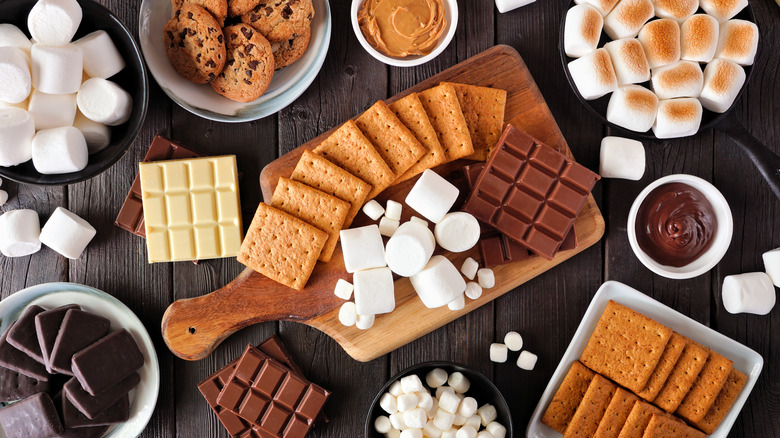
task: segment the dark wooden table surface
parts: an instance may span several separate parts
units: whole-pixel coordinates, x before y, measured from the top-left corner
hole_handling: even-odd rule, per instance
[[[247,343],[256,343],[278,332],[308,377],[335,393],[326,407],[332,421],[309,434],[315,437],[354,438],[361,436],[367,410],[376,392],[393,373],[414,364],[431,360],[452,360],[476,368],[498,384],[512,409],[516,436],[523,436],[529,418],[596,290],[606,280],[622,281],[757,351],[766,359],[763,372],[730,435],[742,437],[780,437],[780,308],[765,316],[727,314],[723,308],[719,292],[725,275],[763,270],[762,252],[780,246],[780,204],[749,162],[726,135],[710,131],[682,140],[646,142],[647,168],[642,181],[604,180],[593,191],[606,219],[607,233],[601,242],[572,259],[485,306],[385,356],[368,363],[355,362],[330,338],[304,325],[283,322],[258,325],[235,334],[204,360],[189,363],[171,355],[160,337],[160,320],[171,301],[205,294],[230,282],[244,267],[232,259],[200,263],[147,264],[145,241],[113,226],[113,221],[153,136],[159,132],[206,154],[236,154],[243,177],[240,183],[244,221],[247,226],[260,199],[258,180],[261,169],[269,162],[371,105],[496,44],[510,44],[526,61],[578,161],[597,171],[600,139],[609,131],[581,105],[566,82],[557,49],[559,26],[568,1],[544,0],[505,14],[498,13],[491,0],[461,0],[457,34],[448,48],[436,60],[417,68],[389,68],[366,54],[353,34],[349,18],[350,0],[331,1],[334,30],[327,59],[317,79],[299,99],[276,115],[250,123],[234,124],[215,123],[191,114],[170,101],[152,79],[147,121],[127,155],[108,171],[89,181],[62,188],[47,188],[3,183],[12,200],[0,209],[34,208],[44,221],[57,206],[65,206],[93,224],[99,233],[80,260],[69,261],[46,247],[33,256],[13,259],[0,257],[0,290],[4,298],[23,288],[46,282],[69,280],[106,290],[124,302],[142,319],[154,339],[161,362],[162,387],[155,414],[143,437],[210,437],[227,436],[197,390],[196,383],[237,356]],[[692,173],[713,182],[725,195],[733,211],[734,231],[731,247],[715,270],[694,279],[682,281],[663,279],[644,268],[632,253],[626,237],[626,216],[634,198],[650,181],[671,173]],[[780,7],[771,0],[750,0],[761,32],[762,48],[745,95],[736,103],[736,115],[756,138],[780,153]],[[525,337],[525,346],[540,357],[535,371],[522,371],[511,363],[496,365],[488,360],[488,346],[514,329]],[[101,0],[137,35],[139,0]]]

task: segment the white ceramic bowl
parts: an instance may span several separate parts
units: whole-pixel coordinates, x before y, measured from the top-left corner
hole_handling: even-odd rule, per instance
[[[403,58],[387,56],[370,45],[364,36],[359,26],[357,17],[360,6],[364,0],[353,0],[350,13],[353,30],[358,40],[365,50],[375,58],[380,61],[386,64],[398,67],[410,67],[423,64],[435,58],[444,51],[453,38],[457,27],[458,19],[458,6],[456,0],[443,0],[445,15],[447,22],[447,26],[435,49],[427,55],[422,56],[416,55],[411,55]]]
[[[627,227],[628,236],[631,247],[637,257],[648,269],[661,276],[673,279],[686,279],[696,277],[710,270],[722,259],[730,244],[733,232],[733,219],[728,203],[718,189],[707,181],[695,176],[684,174],[675,174],[658,179],[649,185],[638,195],[631,208],[628,216]],[[689,264],[681,267],[675,267],[663,265],[655,261],[639,247],[636,236],[635,225],[638,209],[650,192],[661,185],[675,182],[684,183],[700,191],[711,204],[715,212],[717,223],[717,229],[711,247],[697,259]]]

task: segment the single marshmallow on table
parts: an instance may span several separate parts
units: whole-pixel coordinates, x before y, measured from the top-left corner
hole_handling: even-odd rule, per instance
[[[659,102],[658,114],[652,129],[656,137],[660,139],[683,137],[696,134],[700,126],[702,115],[702,106],[698,99],[692,98],[680,98],[676,99],[664,100]]]
[[[478,270],[477,276],[479,285],[484,289],[489,289],[495,286],[495,278],[493,270],[489,268],[483,268]]]
[[[568,67],[572,78],[581,96],[587,100],[592,100],[603,96],[617,89],[617,80],[609,53],[604,48],[600,48],[576,60],[569,62]]]
[[[340,308],[338,317],[341,324],[348,327],[352,326],[356,324],[357,316],[356,308],[355,303],[351,302],[344,302]]]
[[[89,153],[92,154],[99,152],[104,149],[110,144],[111,134],[111,130],[107,125],[93,121],[84,116],[80,111],[77,111],[73,124],[73,126],[80,130],[84,136],[87,143]],[[74,107],[75,105],[75,95],[74,97]]]
[[[517,366],[522,369],[527,370],[533,370],[537,361],[538,357],[534,354],[527,351],[523,351],[518,358],[517,362]]]
[[[363,206],[362,211],[369,217],[373,220],[378,220],[385,212],[384,208],[374,199],[372,199]]]
[[[465,308],[465,296],[466,295],[462,294],[461,295],[447,304],[448,308],[453,311],[457,311],[461,310]]]
[[[650,70],[644,50],[641,44],[636,38],[625,38],[608,42],[604,46],[611,58],[617,81],[619,85],[634,84],[644,82],[650,79]]]
[[[461,272],[464,276],[470,280],[473,280],[476,274],[479,267],[478,263],[472,258],[468,257],[463,263],[461,268]]]
[[[355,326],[361,330],[365,330],[369,329],[374,326],[375,319],[375,315],[364,315],[358,314],[357,317]]]
[[[83,66],[85,73],[91,77],[97,77],[106,79],[120,72],[125,66],[125,61],[119,52],[110,36],[103,30],[99,30],[86,35],[73,43],[82,48],[83,56]]]
[[[535,2],[537,0],[495,0],[496,7],[500,13],[504,13],[527,5]]]
[[[388,237],[392,237],[400,225],[399,221],[394,219],[388,218],[387,216],[383,216],[380,221],[378,225],[381,235]]]
[[[466,286],[466,282],[453,264],[445,257],[441,255],[436,255],[431,258],[422,271],[410,277],[411,282],[413,287],[425,306],[429,308],[437,308],[445,305],[457,298],[465,291]]]
[[[748,0],[700,0],[700,6],[706,13],[716,18],[719,22],[723,22],[732,18],[735,16],[746,7],[748,6]]]
[[[762,257],[767,275],[770,277],[774,285],[780,287],[780,248],[778,248],[773,250],[765,252]]]
[[[566,15],[564,30],[564,45],[565,53],[570,57],[577,58],[587,54],[595,50],[598,44],[603,24],[603,17],[594,7],[588,4],[580,4],[569,9]]]
[[[708,63],[713,59],[718,45],[719,25],[718,21],[712,16],[705,14],[697,14],[690,17],[681,24],[681,59],[683,60]]]
[[[52,94],[44,93],[38,90],[34,90],[30,97],[28,110],[34,121],[36,130],[41,130],[69,126],[73,126],[74,124],[77,111],[76,94]]]
[[[66,44],[71,41],[77,30],[82,20],[82,10],[76,0],[39,0],[29,12],[27,22],[29,31],[33,39],[39,43],[55,46],[61,46]]]
[[[84,219],[62,207],[58,207],[52,214],[42,229],[40,236],[40,242],[62,255],[70,259],[78,259],[96,234],[96,230]]]
[[[426,169],[412,188],[405,200],[406,204],[411,208],[433,223],[437,223],[441,221],[456,201],[459,194],[458,188],[448,181],[430,169]]]
[[[17,108],[4,108],[0,110],[0,166],[14,166],[29,161],[32,157],[32,142],[35,135],[35,129],[33,119],[27,111]]]
[[[505,335],[504,342],[508,349],[512,351],[520,351],[523,345],[523,341],[522,336],[518,333],[514,331],[510,331]]]
[[[678,61],[678,62],[654,69],[653,68],[651,83],[653,90],[661,100],[683,97],[698,97],[701,92],[703,86],[704,76],[700,66],[697,62],[687,61]]]
[[[61,174],[81,171],[88,165],[88,149],[83,134],[76,128],[69,126],[42,130],[38,131],[32,141],[32,158],[35,169],[42,174]]]
[[[15,47],[0,47],[0,79],[0,100],[8,103],[17,104],[27,99],[31,91],[32,81],[28,57],[23,51]]]
[[[392,200],[388,200],[386,204],[385,217],[398,221],[400,221],[402,212],[402,204],[398,202]]]
[[[481,297],[483,290],[479,283],[472,281],[466,283],[465,296],[470,299],[475,300]]]
[[[392,274],[389,268],[383,267],[354,272],[353,276],[355,301],[357,314],[364,315],[371,315],[388,313],[393,311],[395,307],[395,303],[394,286]]]
[[[759,34],[757,26],[752,22],[744,20],[733,19],[720,24],[718,43],[714,57],[729,60],[743,66],[753,65],[758,46]]]
[[[39,44],[34,44],[31,51],[32,85],[35,90],[51,94],[69,94],[78,92],[82,85],[83,69],[83,56],[80,48],[72,43],[62,46],[50,46]]]
[[[347,281],[339,278],[334,289],[334,294],[338,297],[345,300],[349,300],[351,297],[354,288],[352,284]]]
[[[508,353],[508,349],[506,345],[501,343],[493,343],[490,347],[489,353],[490,361],[498,363],[504,363],[507,361]]]
[[[575,4],[588,4],[594,7],[605,17],[615,6],[619,0],[575,0]]]
[[[414,222],[409,221],[399,227],[388,241],[385,250],[385,257],[387,264],[391,271],[401,276],[410,277],[418,273],[423,270],[433,254],[435,247],[435,239],[433,233],[426,227]]]
[[[743,68],[737,64],[731,61],[720,59],[713,59],[706,67],[704,71],[704,84],[701,92],[699,96],[699,100],[704,108],[717,113],[722,113],[728,110],[736,99],[746,80],[746,74]]]
[[[653,0],[654,11],[656,16],[660,18],[667,18],[682,22],[695,13],[699,6],[699,0]]]
[[[647,22],[637,36],[644,49],[648,64],[651,69],[674,63],[680,60],[680,27],[677,21],[670,19],[661,19]]]
[[[443,219],[436,224],[434,228],[434,233],[437,243],[446,250],[456,253],[467,251],[473,247],[479,241],[480,233],[480,225],[476,218],[472,215],[466,212],[453,212],[445,215]]]
[[[32,43],[18,27],[9,23],[2,23],[0,26],[0,47],[14,47],[19,49],[29,55],[31,49]]]
[[[377,225],[370,225],[362,227],[340,230],[340,238],[346,272],[351,273],[355,273],[356,271],[382,267],[386,266],[384,245],[382,239],[379,229]]]
[[[604,32],[614,40],[624,38],[631,38],[636,37],[639,32],[647,21],[654,16],[654,8],[651,0],[621,0],[613,9],[611,12],[604,17]]]
[[[12,210],[0,215],[0,252],[7,257],[18,257],[30,255],[40,250],[41,246],[40,236],[41,232],[38,215],[35,211],[27,209],[21,209],[17,210]]]
[[[755,272],[736,275],[731,275],[724,278],[722,292],[723,306],[728,312],[733,314],[740,313],[748,313],[760,315],[765,315],[769,313],[776,304],[776,295],[774,286],[770,276],[762,272]]]
[[[376,418],[374,424],[375,430],[380,433],[387,433],[392,429],[392,425],[389,418],[386,416],[380,416]]]
[[[507,431],[505,427],[501,424],[495,421],[493,421],[486,426],[486,430],[491,434],[493,438],[505,438]]]
[[[609,136],[602,139],[600,153],[600,159],[599,174],[604,178],[616,178],[632,180],[636,181],[642,178],[645,171],[645,151],[642,143],[636,140],[619,137]]]
[[[85,116],[91,120],[111,126],[116,126],[124,123],[129,119],[132,112],[133,100],[129,93],[113,82],[100,78],[90,78],[82,84],[78,91],[77,98],[78,108]]]
[[[470,382],[461,372],[455,372],[449,375],[448,382],[448,386],[452,388],[456,393],[463,394],[469,390],[470,386]]]
[[[440,387],[446,383],[448,378],[448,373],[444,370],[440,368],[435,368],[426,375],[426,384],[431,388],[436,388]]]
[[[637,132],[645,132],[649,130],[655,121],[658,107],[658,96],[653,92],[639,85],[626,85],[620,87],[611,94],[607,108],[606,117],[608,121],[624,128]]]

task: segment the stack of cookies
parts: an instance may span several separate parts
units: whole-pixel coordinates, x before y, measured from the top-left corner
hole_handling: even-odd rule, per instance
[[[747,376],[734,368],[732,361],[659,323],[620,304],[610,300],[579,360],[573,363],[542,418],[542,422],[567,437],[574,436],[615,437],[700,437],[714,432],[723,420],[747,381]]]
[[[269,86],[275,71],[296,62],[304,53],[311,37],[311,21],[315,13],[311,0],[172,0],[174,14],[164,28],[164,39],[167,55],[174,69],[184,78],[197,84],[210,84],[215,91],[229,99],[241,102],[250,102],[262,96]]]

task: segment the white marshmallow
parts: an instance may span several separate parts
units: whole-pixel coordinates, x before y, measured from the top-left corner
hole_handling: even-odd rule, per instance
[[[426,411],[421,408],[416,408],[411,410],[404,413],[404,421],[408,427],[416,429],[420,429],[424,428],[427,422],[427,418]]]
[[[593,6],[604,16],[606,16],[618,2],[620,0],[575,0],[575,4],[589,4]]]
[[[438,388],[445,384],[448,378],[448,373],[444,370],[440,368],[435,368],[429,372],[426,376],[426,384],[431,388]]]
[[[380,433],[387,433],[392,429],[392,425],[389,418],[386,416],[380,416],[376,418],[374,424],[375,430]]]
[[[605,49],[601,48],[580,58],[570,62],[568,66],[571,76],[580,94],[585,100],[592,100],[603,96],[617,89],[617,80],[609,53]]]
[[[402,386],[401,385],[400,380],[393,382],[388,389],[388,393],[389,393],[395,397],[397,397],[403,394]]]
[[[434,227],[434,234],[436,238],[436,242],[443,248],[451,252],[457,253],[466,251],[472,248],[479,241],[480,233],[480,226],[476,218],[472,215],[466,212],[452,212],[445,215]]]
[[[0,186],[2,186],[3,180],[4,179],[0,178]]]
[[[35,169],[42,174],[61,174],[81,171],[88,165],[88,149],[83,134],[76,128],[69,126],[38,131],[32,141],[32,158]]]
[[[453,300],[447,304],[448,308],[453,311],[457,311],[462,310],[465,308],[465,295],[461,294],[459,297]]]
[[[2,23],[0,26],[0,47],[14,47],[19,49],[29,55],[32,44],[23,32],[15,25],[8,23]]]
[[[345,300],[349,300],[351,297],[354,288],[352,284],[347,281],[339,278],[334,289],[334,294],[338,297]]]
[[[619,137],[608,136],[602,139],[600,153],[600,159],[599,174],[604,178],[616,178],[632,180],[636,181],[642,178],[645,171],[645,151],[641,142],[635,140]]]
[[[376,224],[362,227],[340,230],[340,236],[342,251],[346,270],[349,274],[357,271],[386,266],[384,245],[382,239],[379,229]]]
[[[58,207],[52,214],[42,229],[40,236],[40,242],[62,255],[70,259],[78,259],[96,234],[96,230],[88,222],[77,215],[62,207]]]
[[[69,94],[78,92],[82,84],[83,62],[81,49],[72,43],[62,46],[48,46],[40,44],[34,44],[31,50],[32,86],[39,91],[51,94]]]
[[[466,283],[465,296],[472,300],[475,300],[481,297],[483,290],[481,286],[476,282],[470,281]]]
[[[657,117],[652,129],[658,139],[684,137],[696,134],[700,126],[702,115],[702,106],[698,99],[691,98],[680,98],[676,99],[664,100],[659,102]]]
[[[375,315],[364,315],[358,314],[356,321],[356,327],[361,330],[365,330],[369,329],[374,326],[375,319]]]
[[[653,4],[655,11],[655,15],[661,18],[667,18],[682,22],[695,13],[699,6],[699,0],[653,0]]]
[[[402,431],[401,430],[400,438],[423,438],[423,434],[422,429],[406,429]]]
[[[497,412],[495,407],[490,404],[486,404],[478,409],[477,413],[479,416],[481,421],[481,425],[485,426],[496,420],[497,416]]]
[[[767,273],[759,272],[731,275],[724,278],[722,290],[723,306],[728,312],[733,314],[740,313],[748,313],[760,315],[765,315],[769,313],[776,304],[776,295],[774,286],[772,280]]]
[[[403,392],[406,394],[420,392],[425,391],[425,389],[420,378],[415,374],[411,374],[400,379]]]
[[[459,194],[458,188],[430,169],[429,169],[424,171],[422,175],[415,184],[405,199],[406,204],[431,222],[437,223],[443,219],[446,214],[454,204]]]
[[[444,410],[440,408],[436,413],[433,420],[433,425],[442,430],[446,430],[451,428],[454,423],[455,415]]]
[[[748,0],[700,0],[700,6],[706,13],[716,18],[719,22],[723,22],[732,18],[735,16],[746,7],[748,6]]]
[[[461,372],[455,372],[450,375],[448,381],[448,386],[452,388],[456,393],[463,394],[467,392],[470,387],[470,382]]]
[[[651,0],[621,0],[604,19],[604,31],[614,40],[624,38],[632,38],[636,37],[640,30],[649,19],[653,17],[654,13],[654,7]]]
[[[397,399],[393,395],[389,393],[384,393],[380,398],[379,403],[381,408],[388,414],[392,414],[398,412]]]
[[[363,206],[362,211],[373,220],[378,220],[385,212],[384,208],[374,199],[372,199]]]
[[[611,96],[608,105],[606,115],[607,120],[617,125],[636,132],[646,132],[651,128],[656,119],[658,103],[658,98],[655,93],[639,85],[626,85],[618,88]]]
[[[93,121],[84,116],[80,111],[77,111],[73,124],[73,126],[80,130],[84,136],[87,143],[89,153],[92,154],[99,152],[104,149],[110,144],[111,134],[111,130],[107,125]],[[74,96],[73,103],[76,108],[75,96]]]
[[[440,438],[443,431],[435,426],[432,420],[429,420],[423,430],[423,436],[429,438]]]
[[[498,363],[505,363],[507,359],[508,355],[508,349],[505,344],[497,343],[493,343],[490,347],[489,353],[490,361]]]
[[[125,61],[119,52],[110,36],[104,30],[99,30],[86,35],[73,43],[82,48],[83,56],[83,68],[88,76],[106,79],[120,72],[125,66]]]
[[[41,231],[38,215],[35,211],[27,209],[21,209],[17,210],[12,210],[0,215],[0,252],[7,257],[18,257],[30,255],[39,251],[41,247],[40,235]]]
[[[471,426],[465,426],[458,430],[456,434],[456,438],[476,438],[477,436],[477,429]]]
[[[412,222],[417,223],[426,227],[427,229],[428,225],[428,222],[423,219],[416,216],[411,216],[409,222]]]
[[[476,438],[493,438],[492,434],[485,430],[478,432]]]
[[[435,239],[433,233],[426,227],[414,222],[409,221],[400,226],[389,240],[386,246],[385,254],[387,265],[394,273],[406,277],[410,277],[420,272],[426,265],[432,256],[435,249]]]
[[[473,280],[476,274],[479,267],[478,263],[473,258],[469,257],[463,263],[461,268],[461,272],[464,276],[470,280]]]
[[[432,397],[432,403],[431,407],[427,410],[427,414],[430,419],[433,419],[435,415],[439,408],[438,407],[438,399]]]
[[[588,4],[580,4],[569,9],[566,15],[564,29],[564,47],[566,55],[573,58],[578,58],[595,50],[598,44],[603,24],[603,18],[600,12],[595,8]]]
[[[495,278],[493,270],[489,268],[483,268],[478,270],[477,276],[479,284],[483,289],[489,289],[495,286]]]
[[[39,0],[29,12],[27,24],[33,39],[39,43],[55,46],[61,46],[66,44],[71,41],[77,30],[82,20],[82,10],[76,0]]]
[[[650,79],[650,70],[644,50],[644,49],[637,39],[633,38],[627,38],[611,41],[605,44],[604,47],[608,52],[612,61],[618,84],[620,85],[641,83]]]
[[[76,98],[76,94],[50,94],[44,93],[35,89],[30,97],[28,112],[29,111],[35,123],[35,130],[41,130],[75,125],[74,124],[77,111]]]
[[[481,427],[481,418],[479,415],[475,414],[467,419],[466,423],[464,423],[464,426],[469,426],[477,430]]]
[[[457,427],[462,426],[464,425],[468,418],[456,413],[455,418],[453,422],[453,427]]]
[[[357,319],[357,315],[355,303],[351,302],[344,302],[340,308],[338,318],[342,325],[349,327],[355,325]]]
[[[759,32],[756,24],[749,21],[734,19],[725,22],[720,25],[718,44],[715,55],[715,58],[730,60],[740,65],[744,66],[753,65],[758,46],[759,36]]]
[[[116,126],[124,123],[129,119],[132,112],[133,100],[129,93],[113,82],[100,78],[91,78],[84,82],[78,91],[77,100],[79,110],[89,119],[111,126]]]
[[[703,85],[703,73],[698,63],[690,61],[678,61],[678,62],[654,69],[653,68],[652,75],[651,85],[658,98],[663,100],[681,97],[698,97],[701,92]]]
[[[16,108],[24,110],[28,110],[28,106],[29,98],[19,103],[11,103],[0,100],[0,109],[9,108]]]
[[[395,307],[395,303],[394,286],[392,274],[389,268],[384,267],[359,271],[355,273],[353,277],[354,285],[354,291],[357,314],[364,315],[371,315],[388,313],[393,311]]]
[[[505,427],[501,424],[495,421],[494,421],[486,426],[486,430],[491,434],[493,438],[505,438],[507,431]]]
[[[708,63],[713,59],[718,45],[719,23],[714,17],[706,14],[697,14],[690,17],[683,22],[681,26],[681,59],[691,61]]]
[[[448,386],[440,386],[436,388],[435,395],[436,399],[440,400],[442,396],[445,392],[450,392],[455,393],[454,389]]]
[[[401,430],[395,429],[396,428],[391,428],[391,430],[387,433],[384,434],[385,438],[400,438],[401,436]]]
[[[380,234],[387,237],[392,237],[400,225],[398,220],[387,218],[389,217],[385,216],[380,219],[379,225]]]
[[[401,412],[395,412],[389,416],[389,418],[391,422],[392,427],[395,429],[404,429],[407,427],[406,426],[403,419],[403,413]]]
[[[680,60],[680,27],[677,21],[670,19],[658,19],[647,23],[640,31],[637,38],[644,48],[649,67],[652,69],[673,63]]]
[[[508,349],[512,351],[521,351],[523,344],[523,340],[522,336],[518,333],[514,331],[510,331],[505,335],[504,342]]]
[[[0,47],[0,79],[0,100],[8,103],[17,104],[26,100],[30,94],[32,83],[29,62],[26,54],[21,50],[15,47]]]
[[[32,157],[32,140],[35,135],[34,120],[27,111],[17,108],[5,108],[0,110],[0,166],[14,166],[29,161]]]
[[[402,212],[402,204],[398,202],[392,200],[388,200],[386,205],[385,216],[386,217],[393,220],[400,221]]]
[[[535,2],[537,0],[495,0],[496,7],[500,13],[504,13]]]
[[[743,68],[737,64],[731,61],[720,59],[713,59],[706,67],[704,71],[704,84],[699,99],[703,107],[714,112],[722,113],[728,110],[733,104],[744,84],[746,80],[746,74]]]
[[[445,256],[437,255],[431,258],[422,271],[410,277],[411,282],[413,287],[425,306],[429,308],[437,308],[445,305],[457,298],[465,291],[466,285],[465,281],[456,268]]]
[[[766,272],[769,276],[775,286],[780,286],[780,248],[778,248],[773,250],[765,252],[762,256]]]
[[[476,412],[478,408],[478,404],[476,400],[472,397],[465,397],[461,402],[458,408],[457,414],[467,418],[473,416]]]
[[[417,406],[423,409],[428,412],[432,409],[434,400],[430,393],[426,390],[421,392],[417,392],[418,402]]]
[[[397,398],[397,406],[399,412],[406,412],[411,410],[417,407],[417,398],[416,394],[412,393],[407,393],[402,395]]]
[[[538,357],[534,354],[527,351],[522,351],[519,356],[517,362],[517,366],[522,369],[527,370],[533,370],[537,361]]]
[[[439,399],[439,407],[440,411],[445,411],[453,415],[457,413],[457,410],[461,401],[460,397],[457,396],[454,390],[448,391],[442,391],[441,396]],[[444,430],[450,427],[445,427],[437,426]],[[452,378],[450,375],[450,380]]]
[[[7,201],[8,201],[9,197],[8,193],[4,190],[0,190],[0,206],[4,205]]]

